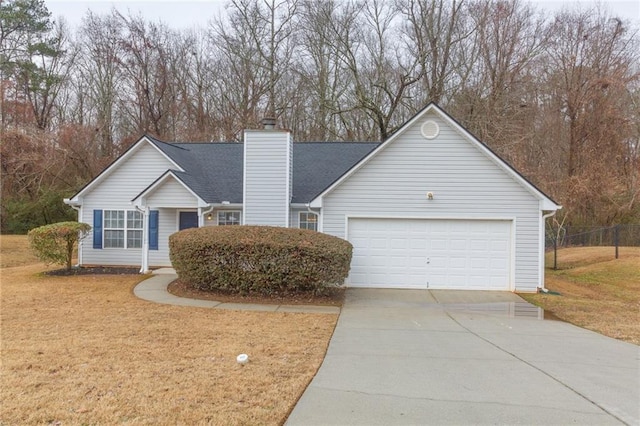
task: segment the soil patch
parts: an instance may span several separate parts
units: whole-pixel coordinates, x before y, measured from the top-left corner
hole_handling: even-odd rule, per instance
[[[69,270],[67,269],[60,269],[42,272],[44,275],[55,276],[66,276],[89,275],[128,275],[139,274],[139,268],[123,267],[74,267]]]
[[[211,291],[205,291],[194,288],[186,282],[180,280],[176,280],[168,285],[168,292],[176,296],[195,299],[208,300],[213,300],[225,303],[253,303],[257,304],[298,305],[342,306],[344,299],[345,289],[340,287],[332,288],[327,290],[326,294],[322,295],[303,294],[280,296],[276,295],[272,296],[240,295]]]

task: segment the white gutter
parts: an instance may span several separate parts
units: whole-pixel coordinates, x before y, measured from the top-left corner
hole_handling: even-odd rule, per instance
[[[540,279],[538,287],[541,292],[548,293],[548,289],[546,289],[544,285],[545,277],[545,239],[546,219],[553,216],[557,213],[557,210],[554,210],[549,213],[541,216],[540,225],[540,257],[539,261],[540,269]]]

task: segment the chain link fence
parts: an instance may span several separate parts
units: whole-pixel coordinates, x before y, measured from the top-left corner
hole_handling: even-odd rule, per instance
[[[555,227],[547,225],[546,236],[546,250],[554,252],[554,263],[553,268],[557,270],[557,249],[571,247],[588,247],[609,246],[614,248],[615,258],[619,258],[619,247],[640,247],[640,224],[621,224],[617,225],[603,227],[599,226],[584,226],[580,227],[566,226]]]

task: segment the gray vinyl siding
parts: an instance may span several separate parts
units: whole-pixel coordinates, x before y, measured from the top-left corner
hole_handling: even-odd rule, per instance
[[[428,114],[409,128],[368,162],[323,198],[323,232],[345,238],[347,216],[379,217],[515,219],[515,290],[535,291],[539,281],[539,200],[456,130],[434,114]],[[420,125],[428,119],[435,120],[440,128],[440,135],[432,140],[425,139],[420,132]],[[434,192],[434,200],[427,200],[426,192]]]
[[[291,209],[290,212],[290,227],[293,228],[298,228],[299,226],[299,214],[301,211],[305,211],[307,210],[297,209]]]
[[[94,209],[107,210],[135,210],[130,201],[169,168],[175,167],[170,161],[155,148],[148,143],[142,143],[132,155],[99,182],[94,188],[84,195],[81,221],[93,225],[93,213]],[[114,265],[141,265],[141,249],[93,249],[93,233],[89,234],[83,242],[83,264]],[[158,220],[163,221],[162,211]],[[158,242],[162,248],[162,239]]]
[[[158,230],[158,250],[149,250],[149,267],[166,266],[171,266],[169,255],[169,236],[178,231],[178,210],[171,208],[158,208],[158,219],[159,223]]]
[[[193,208],[198,206],[198,202],[195,196],[190,192],[180,183],[173,178],[169,178],[147,198],[147,205],[153,209],[155,205],[165,207],[176,207]]]
[[[245,148],[244,193],[243,209],[244,213],[244,224],[251,225],[289,226],[289,208],[291,188],[291,140],[289,131],[265,130],[263,131],[247,131],[245,135],[244,150]]]

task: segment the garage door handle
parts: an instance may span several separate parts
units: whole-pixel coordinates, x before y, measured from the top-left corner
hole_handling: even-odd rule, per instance
[[[430,264],[430,258],[427,258],[426,264]]]

